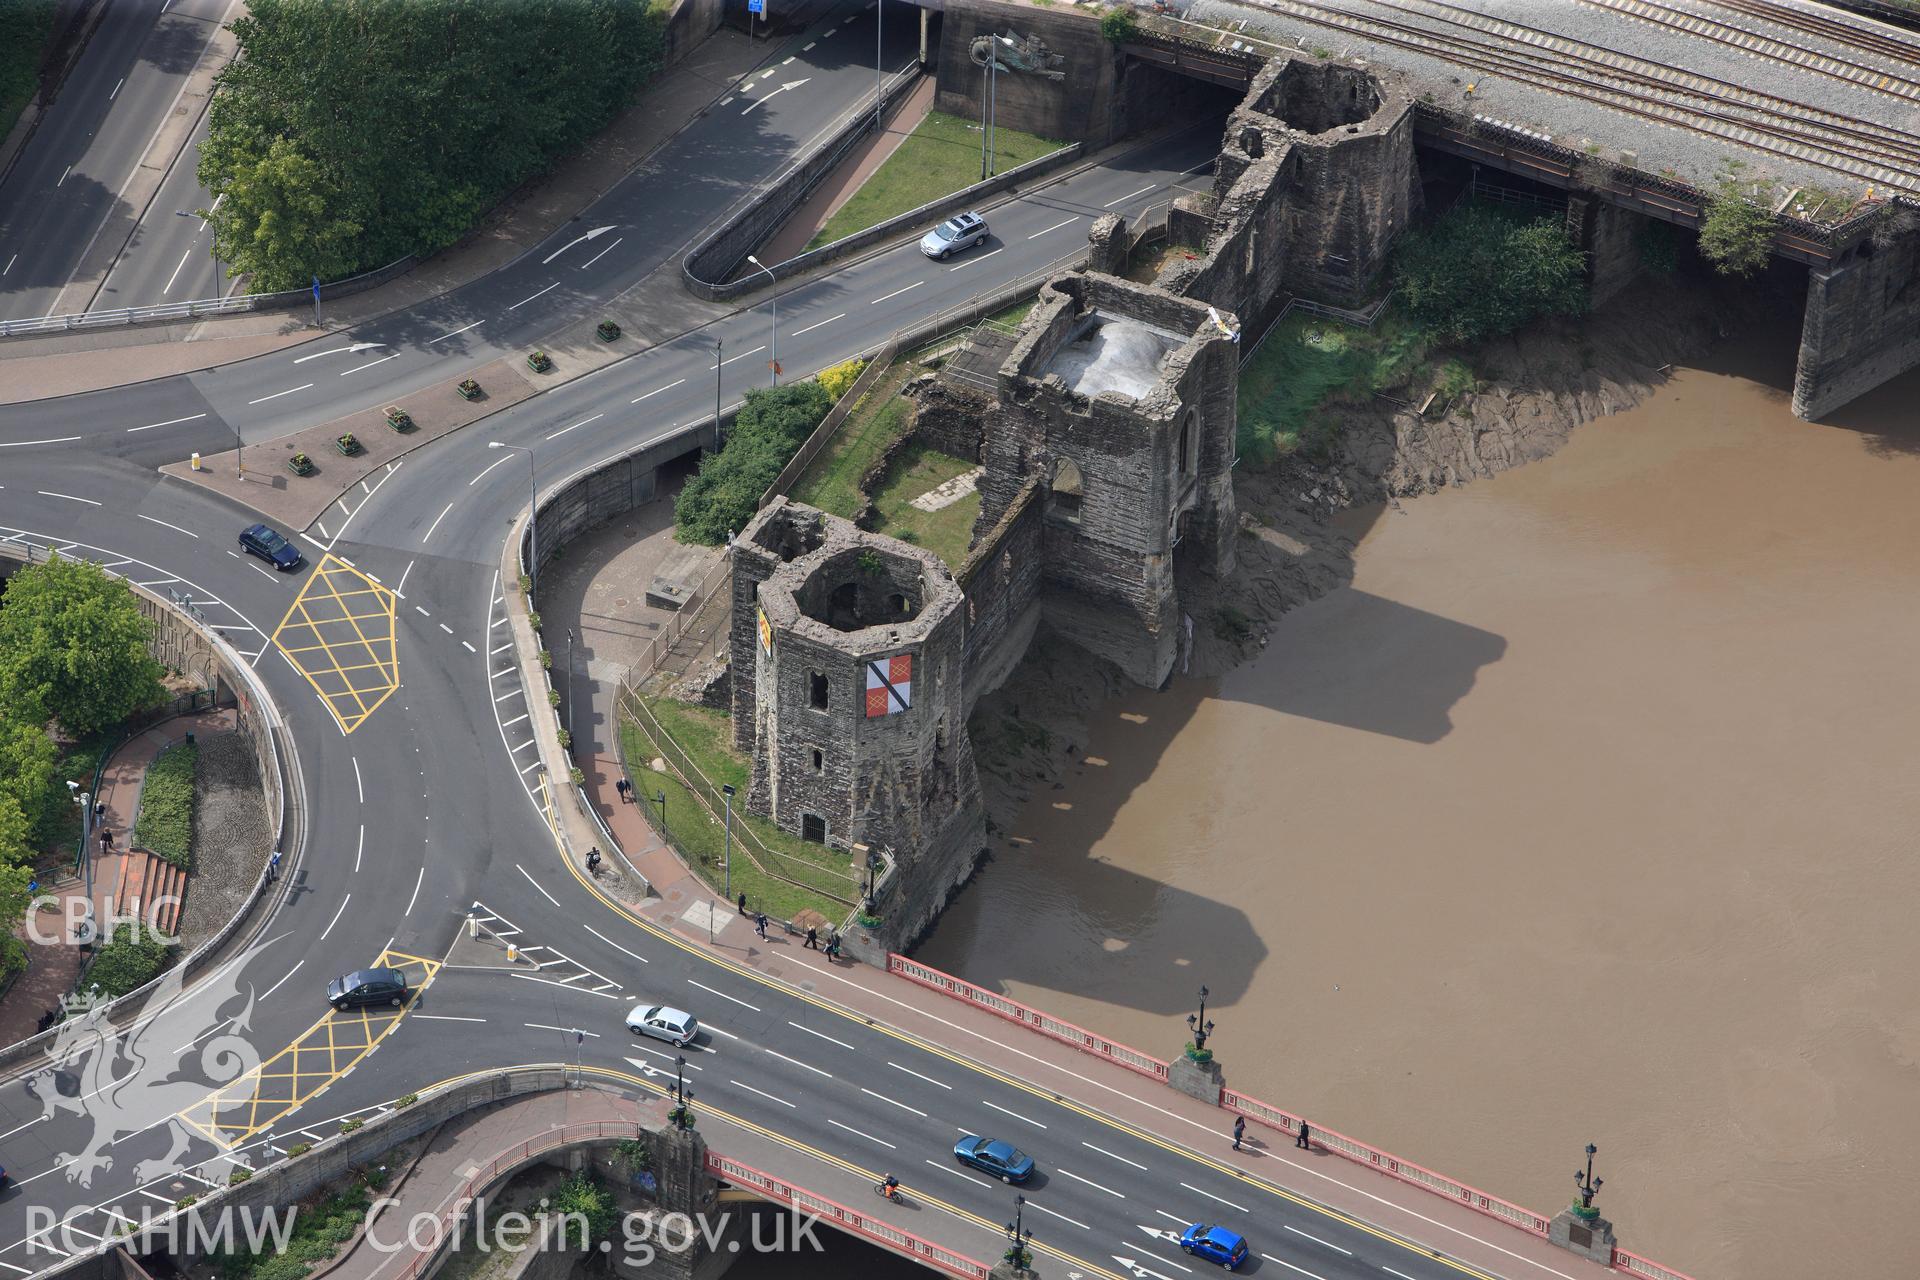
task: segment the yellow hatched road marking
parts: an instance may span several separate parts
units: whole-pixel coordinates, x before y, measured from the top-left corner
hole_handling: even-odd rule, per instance
[[[344,733],[351,733],[399,687],[397,643],[396,600],[394,593],[338,557],[328,553],[315,569],[269,639],[313,687]],[[381,607],[371,612],[356,612],[346,603],[349,597],[371,596]],[[362,686],[348,673],[378,672],[378,682]],[[352,632],[351,638],[333,638],[343,626]],[[324,662],[302,656],[324,654]]]

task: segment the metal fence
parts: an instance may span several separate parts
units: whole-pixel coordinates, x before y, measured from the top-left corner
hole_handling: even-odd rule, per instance
[[[669,618],[665,626],[650,640],[637,661],[629,666],[623,685],[629,691],[635,691],[661,667],[678,642],[701,623],[707,611],[718,604],[730,604],[731,560],[724,554],[705,573],[688,599]]]
[[[916,1236],[879,1219],[816,1194],[764,1172],[708,1150],[704,1164],[707,1172],[743,1188],[750,1188],[770,1200],[813,1215],[845,1231],[862,1236],[921,1263],[970,1280],[986,1280],[993,1270],[989,1265]]]
[[[891,952],[888,958],[888,972],[943,993],[1156,1080],[1167,1081],[1170,1064],[1125,1045],[1103,1038],[1072,1024]]]

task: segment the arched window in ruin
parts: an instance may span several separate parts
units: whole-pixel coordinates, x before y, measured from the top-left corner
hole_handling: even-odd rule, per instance
[[[1063,458],[1057,461],[1054,468],[1051,489],[1054,510],[1063,517],[1074,522],[1078,522],[1084,497],[1084,483],[1081,471],[1072,460]]]
[[[1176,443],[1176,451],[1174,460],[1176,477],[1182,479],[1192,475],[1197,471],[1199,428],[1197,409],[1190,407],[1182,419]]]

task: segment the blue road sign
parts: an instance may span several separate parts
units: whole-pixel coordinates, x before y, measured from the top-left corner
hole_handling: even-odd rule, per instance
[[[765,9],[765,0],[748,0],[748,7],[750,13],[758,15],[764,15]]]
[[[317,303],[320,299],[320,283],[316,275],[312,280],[312,289],[313,297]]]

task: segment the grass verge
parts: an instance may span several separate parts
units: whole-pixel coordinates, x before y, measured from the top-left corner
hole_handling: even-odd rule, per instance
[[[1428,338],[1420,326],[1396,307],[1383,314],[1371,330],[1304,313],[1291,314],[1269,334],[1252,362],[1242,371],[1238,395],[1239,444],[1241,453],[1262,461],[1303,449],[1311,453],[1323,452],[1331,442],[1332,425],[1315,412],[1330,402],[1355,403],[1425,375]]]
[[[356,1186],[312,1207],[302,1207],[296,1215],[283,1251],[221,1254],[218,1271],[224,1280],[301,1280],[318,1264],[331,1260],[361,1225],[371,1201],[366,1187]]]
[[[909,363],[901,361],[882,375],[856,409],[843,424],[828,448],[822,451],[794,486],[793,499],[843,517],[851,518],[862,504],[859,483],[885,449],[909,427],[908,404],[898,393],[913,371]]]
[[[50,35],[58,0],[11,0],[0,6],[0,139],[9,132],[36,91],[38,65]]]
[[[937,511],[927,512],[911,506],[911,500],[974,468],[974,463],[915,443],[907,446],[895,459],[882,486],[874,496],[874,504],[880,515],[876,530],[923,547],[940,556],[951,568],[957,569],[965,557],[982,500],[976,491]]]
[[[182,743],[161,753],[149,767],[142,783],[133,841],[175,866],[190,869],[193,831],[194,787],[198,746]]]
[[[827,244],[962,189],[981,180],[981,139],[978,126],[963,118],[931,111],[914,131],[808,243],[808,249]],[[995,131],[997,170],[1004,171],[1059,149],[1064,143],[1001,127]]]

